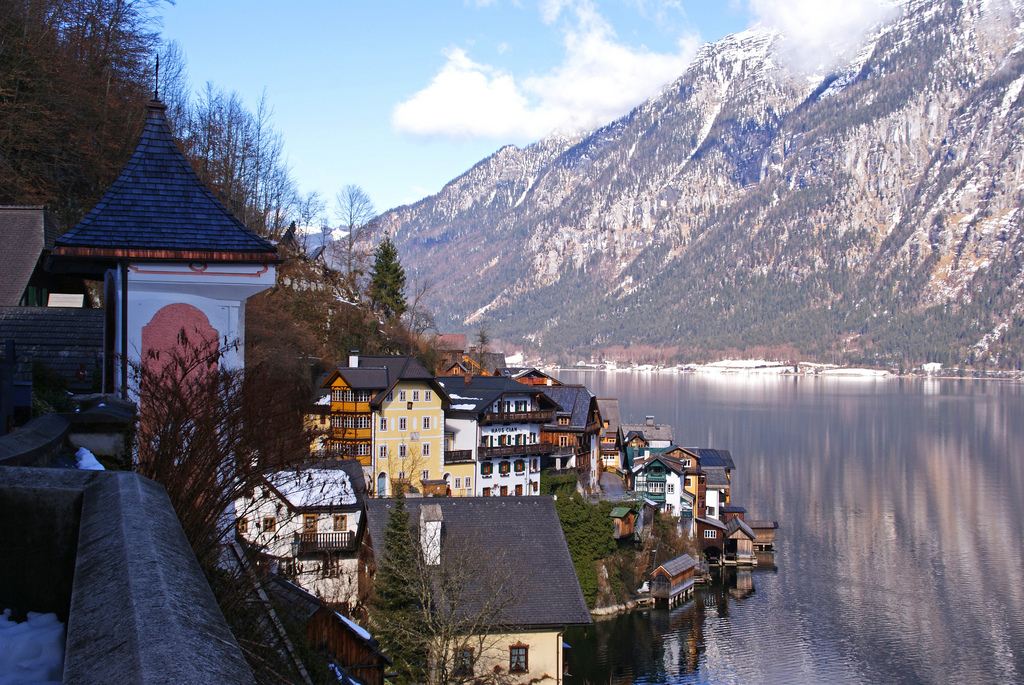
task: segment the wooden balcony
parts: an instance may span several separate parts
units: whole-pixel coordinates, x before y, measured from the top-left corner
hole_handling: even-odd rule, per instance
[[[539,410],[537,411],[513,412],[486,412],[481,423],[485,425],[499,423],[550,423],[554,417],[554,410]]]
[[[539,443],[527,445],[511,445],[492,447],[479,446],[478,453],[480,459],[490,458],[543,455],[548,454],[555,450],[555,446],[548,443]]]
[[[444,463],[447,464],[467,463],[473,461],[472,454],[472,450],[446,450],[444,453]]]
[[[351,531],[326,533],[312,532],[304,532],[297,534],[300,545],[299,554],[303,555],[330,552],[347,552],[356,550],[355,536]]]

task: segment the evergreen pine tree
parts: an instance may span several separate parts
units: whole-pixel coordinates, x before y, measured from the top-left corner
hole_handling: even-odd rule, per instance
[[[375,252],[375,259],[370,287],[370,298],[374,310],[383,315],[386,320],[400,317],[408,310],[404,294],[406,279],[405,273],[399,259],[397,249],[390,238],[385,238],[378,246]]]
[[[384,533],[383,545],[385,553],[378,566],[374,584],[375,596],[373,602],[371,617],[376,629],[376,636],[391,659],[400,679],[421,683],[427,660],[426,649],[423,641],[421,599],[418,592],[420,585],[418,581],[419,567],[416,548],[413,541],[408,511],[405,506],[404,490],[398,486],[395,490],[394,507],[389,513]]]

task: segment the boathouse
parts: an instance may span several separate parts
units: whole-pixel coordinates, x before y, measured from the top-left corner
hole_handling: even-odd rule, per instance
[[[755,551],[774,551],[775,533],[779,526],[777,521],[754,520],[747,523],[755,535],[753,546]]]
[[[671,607],[680,602],[692,593],[695,581],[694,577],[697,567],[697,561],[687,554],[683,554],[660,565],[652,574],[650,584],[651,596],[659,603],[666,603]]]
[[[728,565],[756,565],[757,561],[753,549],[755,534],[747,524],[739,517],[731,517],[726,524],[724,552],[724,563]]]

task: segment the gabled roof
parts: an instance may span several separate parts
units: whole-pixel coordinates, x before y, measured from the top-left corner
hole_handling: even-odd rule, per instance
[[[778,529],[779,525],[777,521],[757,520],[753,520],[745,522],[752,530],[763,529]]]
[[[51,249],[57,236],[58,229],[49,214],[42,206],[0,206],[0,236],[3,240],[4,258],[4,272],[0,279],[0,307],[13,307],[18,306],[44,251]]]
[[[622,518],[630,514],[630,513],[634,513],[632,507],[625,507],[621,506],[613,508],[609,515],[612,518]]]
[[[463,376],[441,377],[436,380],[445,390],[451,400],[449,411],[477,414],[487,411],[495,401],[506,395],[529,396],[537,397],[544,395],[540,403],[550,402],[545,389],[520,383],[510,378],[499,376],[485,376],[471,376],[468,385]]]
[[[723,467],[732,470],[736,470],[730,450],[722,450],[706,448],[684,448],[700,457],[702,467]]]
[[[2,307],[0,311],[0,342],[9,339],[15,339],[17,357],[41,363],[67,380],[72,391],[87,392],[92,391],[94,371],[102,365],[103,337],[104,326],[102,309],[89,309],[34,307]],[[79,378],[77,373],[84,368],[86,378]]]
[[[170,259],[276,261],[277,254],[274,246],[245,227],[213,194],[198,177],[173,140],[165,116],[165,106],[157,100],[150,103],[144,128],[133,156],[106,194],[78,225],[57,239],[53,257],[104,259]]]
[[[341,377],[350,388],[357,390],[368,390],[376,392],[371,398],[371,405],[378,406],[385,400],[387,394],[401,381],[421,380],[427,383],[437,392],[442,401],[442,406],[447,409],[449,398],[443,387],[432,374],[410,355],[358,355],[358,367],[340,366],[319,383],[321,388],[330,387],[336,378]]]
[[[617,433],[621,422],[618,398],[596,398],[602,421],[608,422],[608,428],[604,429],[606,432]]]
[[[520,497],[414,498],[405,500],[411,524],[418,525],[421,505],[440,505],[443,520],[442,540],[457,539],[463,535],[483,540],[506,553],[510,559],[522,560],[523,568],[513,570],[518,585],[514,600],[502,618],[510,626],[541,626],[586,625],[592,622],[558,518],[552,498],[540,496]],[[394,505],[394,499],[370,499],[367,504],[369,542],[377,556],[383,553],[384,530],[389,513]]]
[[[554,430],[584,430],[588,422],[591,403],[596,397],[583,385],[562,385],[558,386],[543,387],[543,392],[562,408],[556,414],[556,421],[546,426]],[[557,418],[567,416],[571,419],[568,426],[558,425]]]
[[[534,367],[500,367],[495,369],[494,375],[505,376],[520,381],[526,378],[538,379],[542,379],[546,382],[550,381],[550,385],[564,385],[558,379]]]
[[[701,524],[721,530],[726,530],[727,526],[723,522],[716,518],[706,517],[697,517],[696,521]]]
[[[660,565],[659,568],[664,570],[671,576],[676,576],[696,566],[697,564],[696,559],[685,553],[667,561]]]
[[[737,517],[733,517],[727,522],[726,526],[727,536],[731,536],[738,531],[752,540],[756,538],[756,535],[750,527],[743,521]]]
[[[667,424],[628,424],[624,423],[620,425],[620,430],[623,436],[623,441],[628,441],[635,435],[639,435],[644,441],[649,443],[653,441],[666,441],[670,444],[673,444],[672,427]]]

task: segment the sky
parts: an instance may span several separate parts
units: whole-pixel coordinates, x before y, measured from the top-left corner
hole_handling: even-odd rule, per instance
[[[188,61],[188,76],[196,92],[208,82],[227,91],[237,91],[251,110],[265,91],[294,176],[302,192],[318,191],[328,201],[347,183],[362,186],[380,212],[430,195],[505,144],[527,145],[557,130],[590,130],[618,118],[682,74],[700,45],[758,24],[780,28],[790,34],[797,58],[807,63],[826,60],[840,40],[855,36],[892,5],[890,0],[589,0],[250,0],[179,0],[162,10],[162,37],[179,43]]]

